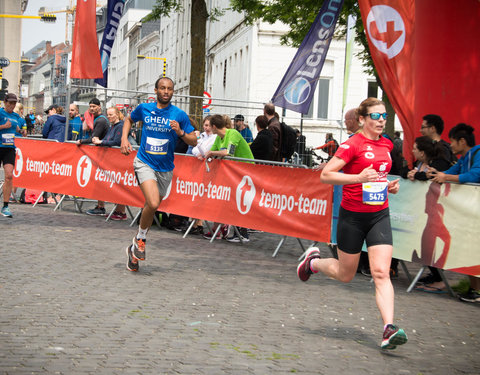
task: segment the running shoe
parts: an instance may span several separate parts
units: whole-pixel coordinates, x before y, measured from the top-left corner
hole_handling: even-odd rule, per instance
[[[1,215],[5,217],[12,218],[13,216],[8,206],[7,207],[3,207],[1,210]]]
[[[126,213],[122,213],[115,211],[110,217],[111,220],[117,221],[126,220],[127,218],[127,217]]]
[[[235,243],[241,243],[239,242],[245,243],[250,241],[248,237],[240,236],[240,237],[235,234],[233,236],[229,237],[226,238],[227,241]]]
[[[460,294],[459,297],[460,300],[464,302],[476,303],[480,303],[480,293],[472,288],[469,288],[468,292],[464,294]]]
[[[94,208],[86,211],[87,216],[88,215],[95,216],[106,216],[106,212],[104,207],[101,207],[97,206]]]
[[[403,329],[401,329],[396,326],[392,324],[388,324],[384,331],[381,346],[382,349],[391,350],[395,349],[399,345],[405,344],[408,340],[407,336]]]
[[[134,272],[137,272],[139,269],[139,265],[137,260],[137,263],[133,263],[132,248],[133,245],[129,245],[126,249],[127,257],[128,258],[126,266],[127,270]]]
[[[145,247],[146,241],[145,239],[137,239],[136,236],[133,239],[132,249],[132,253],[133,257],[137,260],[141,260],[141,261],[145,260],[146,256],[146,251]]]
[[[310,268],[310,264],[311,260],[319,258],[321,258],[319,249],[316,247],[310,247],[312,248],[308,249],[304,259],[300,263],[297,268],[297,274],[301,281],[302,281],[306,282],[309,278],[312,273],[313,273]]]

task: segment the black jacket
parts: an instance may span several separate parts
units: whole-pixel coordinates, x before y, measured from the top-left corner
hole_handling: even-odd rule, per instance
[[[254,140],[250,146],[252,152],[255,159],[264,160],[273,160],[273,137],[271,132],[267,129],[264,129],[259,132]]]

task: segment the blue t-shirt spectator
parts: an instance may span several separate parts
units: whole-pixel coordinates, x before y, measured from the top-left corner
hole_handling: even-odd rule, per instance
[[[253,141],[253,136],[251,130],[247,127],[244,128],[244,129],[240,131],[240,133],[244,139],[245,139],[248,144],[251,144]]]
[[[461,183],[480,183],[480,152],[478,152],[480,149],[480,145],[477,145],[472,148],[463,156],[459,159],[457,163],[452,166],[443,173],[453,175],[458,175],[459,181]]]

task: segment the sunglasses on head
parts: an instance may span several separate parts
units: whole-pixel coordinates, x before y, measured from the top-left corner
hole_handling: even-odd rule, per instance
[[[375,120],[379,120],[381,116],[382,117],[386,120],[388,116],[387,112],[382,113],[374,112],[372,113],[367,114],[371,119]]]

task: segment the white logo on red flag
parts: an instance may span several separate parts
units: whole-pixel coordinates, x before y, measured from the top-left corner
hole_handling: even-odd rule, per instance
[[[405,44],[406,35],[405,24],[400,14],[392,7],[385,5],[378,5],[372,7],[367,17],[366,23],[367,25],[367,31],[375,47],[381,52],[387,55],[390,60],[401,52]]]
[[[76,175],[78,184],[82,187],[84,187],[88,184],[92,170],[92,163],[89,157],[85,155],[79,159],[78,165],[77,163]]]
[[[242,214],[246,214],[250,211],[254,198],[255,198],[256,190],[252,180],[250,176],[244,176],[241,181],[237,187],[236,192],[236,202],[238,211]]]
[[[18,178],[21,174],[23,169],[23,156],[22,152],[20,148],[16,147],[16,154],[15,167],[13,173],[14,177]]]

